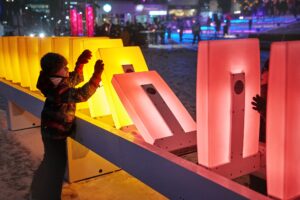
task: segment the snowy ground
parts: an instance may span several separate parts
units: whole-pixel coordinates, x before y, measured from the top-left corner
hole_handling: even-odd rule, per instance
[[[0,123],[1,127],[0,134],[0,186],[1,190],[0,195],[0,199],[7,200],[18,200],[25,199],[30,184],[33,171],[36,167],[38,163],[38,159],[34,157],[30,156],[29,150],[25,149],[19,141],[14,138],[15,133],[9,133],[7,130],[7,126],[5,118],[6,113],[2,110],[0,110]]]

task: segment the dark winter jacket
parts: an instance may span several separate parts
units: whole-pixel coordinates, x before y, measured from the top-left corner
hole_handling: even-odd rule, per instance
[[[54,77],[50,77],[42,71],[41,72],[37,83],[37,87],[43,94],[46,98],[43,109],[41,115],[41,128],[42,136],[45,137],[55,139],[64,139],[68,136],[73,132],[75,127],[74,123],[75,117],[76,103],[81,102],[87,101],[95,92],[98,86],[101,79],[100,74],[94,74],[88,82],[79,88],[75,88],[76,85],[83,81],[83,77],[82,70],[76,70],[70,73],[68,78],[64,78],[55,86],[51,80]]]

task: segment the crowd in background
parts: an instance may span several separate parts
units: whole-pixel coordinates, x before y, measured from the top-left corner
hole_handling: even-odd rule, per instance
[[[193,38],[192,43],[195,43],[201,40],[201,27],[205,26],[213,28],[216,37],[220,34],[225,35],[229,34],[229,31],[231,23],[232,15],[216,13],[211,16],[213,17],[202,18],[201,16],[188,19],[184,18],[177,18],[176,20],[154,19],[152,23],[146,23],[128,22],[122,25],[106,21],[101,25],[96,25],[95,30],[95,36],[107,36],[111,38],[122,38],[123,42],[125,46],[132,45],[139,45],[141,46],[149,44],[164,44],[171,41],[172,43],[172,34],[178,34],[179,42],[183,42],[183,33],[188,30],[193,34]],[[246,5],[242,5],[243,11],[244,14],[249,17],[249,31],[252,27],[252,18],[260,18],[264,16],[270,16],[293,15],[297,18],[300,12],[300,0],[290,0],[264,1],[260,0],[253,2],[251,7]]]
[[[148,43],[152,43],[156,44],[161,43],[163,44],[164,42],[166,30],[165,23],[163,22],[157,22],[152,24],[148,23],[143,24],[141,23],[132,23],[128,22],[124,25],[117,24],[113,23],[105,22],[100,26],[96,25],[95,30],[95,36],[106,36],[112,38],[122,38],[124,46],[134,45],[138,45],[142,46],[148,44]]]
[[[242,3],[243,12],[245,15],[262,16],[278,16],[282,15],[291,14],[295,16],[296,17],[299,15],[300,11],[300,0],[269,0],[267,1],[260,0],[252,2],[248,1],[244,1],[243,5]]]
[[[111,38],[122,38],[124,46],[137,45],[141,46],[151,44],[163,44],[173,42],[172,38],[172,34],[177,34],[179,38],[179,42],[183,42],[183,35],[184,31],[190,32],[193,36],[192,41],[193,45],[201,40],[201,26],[211,26],[212,21],[215,25],[215,34],[219,34],[221,27],[222,22],[224,22],[224,34],[228,34],[228,32],[230,25],[230,18],[227,16],[223,17],[223,16],[220,17],[215,13],[212,18],[207,17],[208,22],[204,24],[203,20],[195,18],[189,19],[180,19],[171,21],[161,20],[156,20],[152,23],[132,23],[128,22],[123,25],[112,23],[106,21],[101,25],[95,25],[95,36],[105,36]]]

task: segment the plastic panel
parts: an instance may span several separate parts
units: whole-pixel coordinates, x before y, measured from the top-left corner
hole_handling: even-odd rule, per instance
[[[92,6],[88,5],[86,5],[85,14],[86,12],[86,24],[87,36],[92,37],[94,34],[94,10]]]
[[[198,52],[197,81],[197,132],[198,162],[208,167],[215,167],[230,162],[231,144],[231,120],[232,116],[231,113],[232,109],[231,100],[231,74],[245,73],[245,103],[244,128],[243,151],[243,157],[251,156],[258,152],[259,116],[257,112],[252,109],[251,103],[252,97],[260,92],[260,85],[259,81],[260,75],[260,65],[259,44],[257,39],[241,39],[235,40],[204,41],[199,43]]]
[[[131,64],[136,72],[149,71],[142,53],[139,47],[121,47],[119,48],[113,48],[101,49],[99,50],[100,54],[100,58],[104,61],[105,66],[104,75],[102,75],[102,79],[105,91],[107,96],[111,111],[113,119],[115,123],[116,128],[127,126],[132,124],[132,121],[127,112],[123,106],[120,100],[111,83],[112,78],[114,74],[123,74],[124,72],[122,65],[126,65]]]
[[[0,76],[1,78],[5,78],[6,76],[5,65],[4,58],[3,41],[3,37],[0,37]]]
[[[84,83],[87,82],[92,75],[94,71],[94,65],[97,59],[99,59],[99,53],[98,49],[100,48],[123,47],[122,39],[110,39],[99,37],[95,38],[73,39],[72,43],[72,47],[71,51],[73,55],[73,62],[74,66],[78,57],[85,49],[89,49],[93,55],[88,64],[85,65],[83,70],[85,79]],[[103,116],[111,114],[109,106],[105,92],[103,87],[99,87],[96,92],[88,101],[88,106],[81,103],[81,104],[78,108],[80,109],[85,107],[89,107],[90,113],[92,117],[96,117]],[[107,68],[105,64],[105,69]]]
[[[78,30],[77,15],[77,10],[75,9],[70,9],[70,21],[71,35],[73,36],[77,36],[78,34]]]
[[[72,59],[70,51],[71,39],[70,37],[55,37],[53,38],[52,39],[52,51],[59,54],[63,56],[67,59],[68,63],[68,67],[70,71],[72,71],[74,70],[74,66],[72,62]]]
[[[43,38],[39,38],[39,43],[40,47],[39,51],[40,57],[42,57],[47,53],[52,52],[53,47],[52,46],[52,37],[47,37]]]
[[[181,134],[194,131],[196,130],[196,124],[188,112],[180,101],[166,83],[159,75],[156,71],[151,71],[147,72],[139,72],[114,75],[112,81],[114,87],[125,107],[145,141],[152,144],[158,139],[169,137],[176,137]],[[154,93],[159,93],[164,102],[158,107],[154,103],[148,96],[142,87],[144,85],[150,85],[148,84],[154,85],[156,92]],[[177,119],[179,127],[184,130],[177,129],[173,129],[167,125],[169,120],[172,120],[172,117],[166,118],[160,112],[157,108],[164,110],[164,104],[169,108],[176,120],[171,122],[176,126],[175,122]]]
[[[78,13],[77,15],[77,19],[78,33],[79,36],[83,36],[84,35],[83,22],[82,17],[83,19],[82,14],[83,13]]]
[[[19,63],[18,54],[18,37],[16,36],[11,36],[13,37],[8,37],[9,53],[10,60],[12,72],[13,73],[12,80],[15,83],[20,83],[21,81],[20,67]]]
[[[18,37],[18,55],[19,63],[21,63],[20,67],[21,79],[21,86],[24,87],[29,87],[30,85],[30,81],[29,68],[28,70],[29,64],[29,60],[27,54],[26,38],[24,37]]]
[[[10,52],[9,49],[9,43],[8,38],[10,37],[2,37],[2,42],[3,54],[4,60],[3,58],[5,69],[5,75],[6,73],[5,79],[8,80],[12,81],[13,77],[13,73],[11,65],[11,61],[10,56],[11,56],[9,52]]]
[[[300,119],[300,95],[299,91],[300,79],[300,62],[299,58],[300,46],[300,41],[296,41],[294,42],[277,42],[272,44],[271,49],[269,73],[268,98],[267,107],[267,156],[266,164],[267,169],[268,194],[281,199],[289,199],[294,197],[300,195],[300,163],[299,154],[300,136],[299,132],[300,128],[299,117]]]
[[[28,64],[28,68],[30,79],[30,90],[35,91],[37,90],[36,85],[40,71],[40,65],[39,42],[39,38],[35,37],[28,37],[26,38],[27,44],[26,43],[27,49],[27,53],[29,63]]]

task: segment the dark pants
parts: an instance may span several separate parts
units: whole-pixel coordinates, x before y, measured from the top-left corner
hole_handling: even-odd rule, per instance
[[[197,31],[193,33],[193,44],[195,44],[196,40],[198,43],[201,39],[200,36],[200,32]]]
[[[40,200],[60,200],[61,198],[62,185],[63,183],[65,173],[67,156],[66,143],[66,139],[54,140],[56,139],[43,138],[44,150],[44,157],[39,167],[36,171],[34,175],[31,187],[31,192],[33,199]]]
[[[181,30],[179,33],[179,38],[180,42],[182,42],[183,36],[183,32]]]

